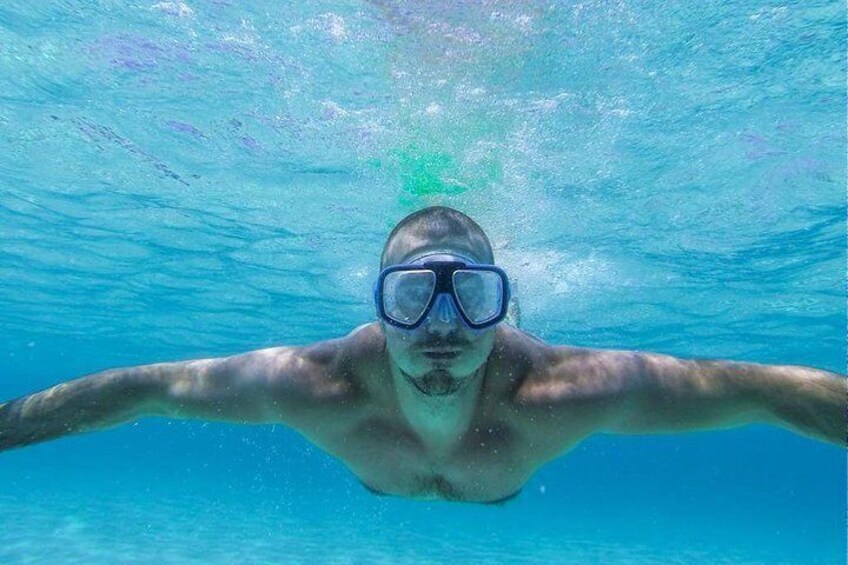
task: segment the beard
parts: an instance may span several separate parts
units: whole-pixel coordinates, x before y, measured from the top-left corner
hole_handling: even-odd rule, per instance
[[[407,379],[422,393],[428,396],[445,396],[456,393],[461,387],[464,381],[453,377],[448,371],[441,369],[437,369],[424,374],[419,377],[412,377],[407,374]]]

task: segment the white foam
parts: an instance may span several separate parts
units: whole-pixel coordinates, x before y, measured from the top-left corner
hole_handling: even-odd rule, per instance
[[[572,305],[578,300],[582,301],[602,292],[618,276],[611,260],[596,255],[578,256],[551,249],[504,249],[497,252],[497,261],[507,272],[511,280],[518,282],[521,288],[521,307],[524,314],[540,314],[548,317]]]
[[[190,17],[194,15],[194,10],[189,6],[183,2],[159,2],[151,6],[151,9],[160,11],[170,15],[185,18]]]

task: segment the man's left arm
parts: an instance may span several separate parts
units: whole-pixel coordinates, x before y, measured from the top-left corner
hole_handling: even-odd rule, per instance
[[[611,422],[610,431],[625,433],[670,432],[703,429],[727,428],[758,422],[778,425],[807,436],[841,445],[846,445],[846,402],[848,398],[848,380],[835,373],[802,366],[772,366],[738,362],[685,360],[662,355],[637,353],[638,376],[633,374],[624,390],[628,401],[621,403],[620,415]]]

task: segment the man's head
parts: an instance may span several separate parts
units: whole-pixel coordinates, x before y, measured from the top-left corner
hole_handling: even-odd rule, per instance
[[[493,326],[482,329],[473,329],[464,321],[454,298],[448,294],[437,295],[430,310],[416,328],[409,329],[382,322],[390,358],[405,377],[423,393],[432,396],[448,395],[458,391],[484,364],[492,349],[495,331]],[[465,214],[453,209],[439,206],[426,208],[412,214],[401,220],[388,237],[381,258],[381,269],[398,265],[425,265],[441,262],[459,261],[474,265],[491,265],[494,261],[491,244],[480,226]]]
[[[493,251],[488,238],[483,230],[473,219],[454,209],[442,206],[433,206],[415,212],[402,219],[391,232],[384,246],[381,258],[381,269],[391,265],[403,263],[414,254],[449,250],[473,258],[478,262],[490,264],[494,263]]]

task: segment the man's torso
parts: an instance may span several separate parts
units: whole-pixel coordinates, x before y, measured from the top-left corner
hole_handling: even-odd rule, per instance
[[[322,403],[290,423],[314,443],[343,462],[370,490],[407,497],[487,502],[496,502],[515,494],[540,466],[564,453],[582,439],[602,427],[617,402],[615,393],[602,386],[588,391],[583,376],[561,368],[568,351],[581,352],[552,347],[506,324],[498,329],[495,346],[486,366],[481,393],[467,429],[457,431],[455,440],[448,442],[431,441],[427,434],[412,427],[401,412],[392,385],[384,339],[378,324],[370,324],[339,340],[318,345],[315,353],[306,348],[305,355],[312,358],[320,376],[309,386],[344,390],[330,401]]]

